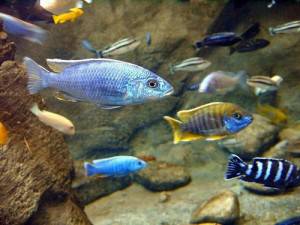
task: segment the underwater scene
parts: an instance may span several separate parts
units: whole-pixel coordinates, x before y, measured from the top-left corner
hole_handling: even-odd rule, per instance
[[[85,0],[0,0],[0,225],[257,225],[300,225],[300,1],[291,0]]]

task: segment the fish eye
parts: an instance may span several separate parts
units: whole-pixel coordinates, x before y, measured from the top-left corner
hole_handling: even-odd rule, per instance
[[[232,114],[232,117],[238,120],[242,119],[242,115],[240,113],[236,112]]]
[[[153,79],[151,79],[147,81],[147,83],[148,87],[153,88],[159,87],[158,86],[158,81]]]
[[[138,165],[141,166],[142,166],[142,162],[140,161],[138,161]]]

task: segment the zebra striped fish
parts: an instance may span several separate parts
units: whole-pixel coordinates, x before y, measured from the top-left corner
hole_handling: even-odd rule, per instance
[[[211,64],[211,62],[202,58],[198,57],[194,57],[192,58],[191,58],[184,60],[183,61],[176,65],[170,65],[170,73],[173,74],[177,71],[185,71],[192,72],[201,71],[207,69]]]
[[[253,164],[247,164],[240,158],[236,155],[230,155],[229,161],[225,175],[225,179],[239,178],[240,179],[247,182],[253,182],[257,183],[262,184],[267,187],[277,188],[280,189],[288,187],[296,186],[300,184],[300,172],[296,165],[286,160],[281,159],[265,158],[261,158],[257,157],[253,159]]]
[[[135,39],[129,38],[125,38],[114,43],[107,48],[102,51],[101,53],[103,57],[113,56],[120,55],[126,53],[135,49],[140,45],[140,41]]]
[[[256,95],[259,95],[266,92],[279,90],[278,89],[283,79],[281,76],[276,75],[272,77],[262,76],[253,76],[249,79],[247,79],[247,85],[253,88]]]
[[[189,110],[185,110],[177,112],[177,116],[181,121],[175,119],[167,116],[163,118],[169,123],[173,130],[174,140],[174,144],[184,141],[191,141],[200,139],[204,139],[209,141],[218,140],[222,139],[229,135],[236,133],[245,128],[253,121],[253,117],[248,113],[240,107],[234,104],[230,103],[218,102],[214,102]]]
[[[270,35],[274,36],[275,35],[281,33],[293,33],[300,32],[300,20],[296,21],[295,21],[287,23],[274,27],[270,27],[269,30]]]

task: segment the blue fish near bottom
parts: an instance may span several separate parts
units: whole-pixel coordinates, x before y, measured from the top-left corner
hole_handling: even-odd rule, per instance
[[[296,217],[293,217],[282,221],[275,224],[276,225],[300,225],[300,216]]]
[[[241,159],[236,155],[230,155],[229,161],[226,174],[225,175],[225,179],[239,178],[240,179],[247,182],[253,182],[262,184],[267,187],[270,187],[280,189],[291,187],[299,186],[300,182],[300,172],[296,165],[286,160],[281,159],[265,158],[260,158],[258,157],[254,159],[252,164],[247,164]]]
[[[105,158],[106,159],[93,160],[92,163],[85,162],[84,167],[86,171],[86,175],[88,176],[97,175],[95,174],[101,175],[107,177],[119,177],[126,176],[132,173],[137,172],[147,167],[147,163],[144,161],[135,157],[131,156],[115,156],[117,157]]]

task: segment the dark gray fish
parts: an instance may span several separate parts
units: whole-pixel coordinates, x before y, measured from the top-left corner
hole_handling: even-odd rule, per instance
[[[239,178],[240,179],[247,182],[253,182],[257,183],[262,184],[267,187],[282,189],[282,188],[298,186],[300,183],[300,172],[296,165],[286,160],[281,159],[265,158],[260,158],[258,157],[254,159],[252,164],[247,164],[240,158],[236,155],[230,155],[229,161],[225,175],[225,179]]]
[[[252,39],[250,40],[239,42],[237,46],[233,47],[230,48],[230,55],[234,53],[234,52],[238,52],[241,53],[255,51],[259,49],[261,49],[269,45],[271,43],[267,40],[263,39]]]

